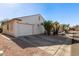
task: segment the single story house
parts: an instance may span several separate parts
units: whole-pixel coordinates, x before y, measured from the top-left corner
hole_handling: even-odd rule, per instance
[[[44,19],[40,14],[36,14],[36,15],[27,16],[19,17],[11,19],[8,21],[4,23],[3,28],[3,33],[11,35],[16,37],[20,36],[29,35],[33,35],[40,34],[44,33],[45,30],[43,25],[44,21]]]

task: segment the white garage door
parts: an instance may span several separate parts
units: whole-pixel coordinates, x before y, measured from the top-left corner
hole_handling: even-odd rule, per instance
[[[18,33],[20,36],[25,35],[32,35],[33,33],[32,25],[24,24],[18,24]]]

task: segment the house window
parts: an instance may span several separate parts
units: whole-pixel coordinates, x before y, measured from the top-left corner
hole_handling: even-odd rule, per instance
[[[37,24],[38,27],[41,25]]]
[[[41,25],[44,25],[44,23],[41,23]]]
[[[9,30],[9,24],[7,24],[7,30]]]
[[[40,15],[38,19],[39,19],[40,22]]]

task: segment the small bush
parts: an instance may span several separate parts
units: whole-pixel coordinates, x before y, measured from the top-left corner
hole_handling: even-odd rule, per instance
[[[3,30],[0,28],[0,32],[1,34]]]

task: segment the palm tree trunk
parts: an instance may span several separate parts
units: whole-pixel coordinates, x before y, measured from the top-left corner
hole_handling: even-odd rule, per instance
[[[55,29],[53,32],[53,35],[57,34],[56,33]]]
[[[47,35],[50,35],[50,31],[47,31]]]
[[[58,30],[56,30],[56,35],[58,35]]]

